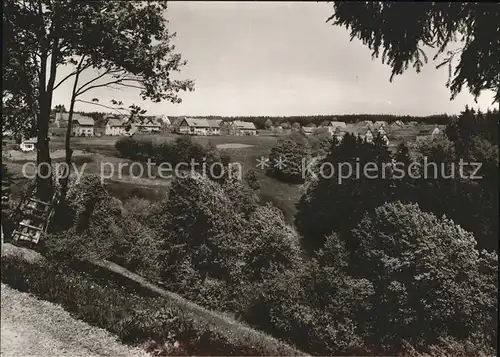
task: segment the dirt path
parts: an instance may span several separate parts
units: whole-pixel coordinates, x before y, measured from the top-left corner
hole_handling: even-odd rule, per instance
[[[1,357],[14,356],[18,357],[37,356],[41,357],[52,356],[136,356],[145,357],[149,356],[145,351],[121,344],[116,338],[104,330],[89,325],[71,317],[69,313],[58,306],[48,302],[37,299],[29,294],[20,292],[1,283]]]

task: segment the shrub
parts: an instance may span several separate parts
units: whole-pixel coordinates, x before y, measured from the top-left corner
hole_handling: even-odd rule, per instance
[[[434,215],[420,211],[417,204],[387,203],[367,214],[356,227],[349,238],[354,244],[348,271],[354,276],[369,279],[375,290],[372,302],[374,309],[368,316],[367,341],[385,344],[397,350],[402,349],[402,341],[407,341],[418,349],[437,343],[439,338],[453,337],[460,341],[471,339],[483,346],[493,344],[491,333],[496,304],[497,285],[491,278],[495,270],[481,267],[491,266],[496,256],[486,255],[482,258],[476,249],[474,237],[445,217],[439,219]]]
[[[315,260],[293,271],[288,271],[265,282],[260,291],[253,294],[252,300],[243,316],[251,324],[286,341],[293,341],[300,348],[311,353],[322,355],[347,354],[358,352],[363,341],[358,329],[356,317],[361,314],[366,298],[373,293],[370,285],[367,281],[348,278],[340,272],[320,265]]]
[[[222,185],[204,178],[200,175],[195,174],[184,178],[178,178],[172,183],[167,200],[161,205],[157,217],[161,234],[164,240],[162,246],[165,252],[163,276],[168,287],[210,308],[222,311],[233,311],[238,310],[237,306],[244,305],[246,296],[241,296],[244,286],[267,279],[297,264],[299,260],[300,252],[297,238],[286,225],[282,213],[271,206],[260,207],[254,193],[236,180],[228,180]]]
[[[302,170],[303,159],[304,160],[308,159],[310,155],[310,148],[309,143],[306,137],[298,133],[294,133],[290,135],[279,139],[276,147],[272,148],[269,158],[270,167],[268,170],[268,174],[284,182],[297,183],[303,183]]]
[[[283,213],[280,210],[268,203],[264,206],[258,207],[249,218],[249,224],[242,234],[247,242],[247,253],[245,251],[246,269],[250,274],[249,281],[254,282],[258,282],[266,280],[289,269],[296,268],[300,263],[300,256],[301,252],[298,238],[293,230],[285,224]]]
[[[245,175],[245,180],[250,188],[255,191],[258,191],[260,188],[260,184],[257,178],[254,170],[249,170]]]

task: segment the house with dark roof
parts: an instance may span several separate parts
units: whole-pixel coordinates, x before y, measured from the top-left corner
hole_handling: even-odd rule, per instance
[[[72,136],[94,136],[94,119],[91,117],[77,113],[73,113],[72,122]],[[60,112],[56,113],[55,122],[57,128],[67,128],[68,124],[69,117],[69,113],[63,113]]]
[[[245,121],[236,120],[230,123],[230,131],[231,135],[236,135],[241,136],[246,135],[250,135],[252,136],[257,134],[257,130],[254,123]]]
[[[223,120],[217,119],[193,118],[184,118],[181,122],[178,128],[178,132],[181,134],[196,135],[220,135],[220,127]]]
[[[123,120],[119,118],[112,118],[114,117],[107,119],[107,123],[106,123],[104,131],[104,135],[116,136],[123,135],[125,128]]]
[[[348,134],[354,135],[354,136],[359,138],[368,143],[372,143],[375,135],[371,128],[367,126],[361,127],[354,125],[348,125],[344,128],[337,127],[333,135],[336,137],[339,142],[342,141],[345,135]],[[389,139],[387,135],[381,133],[382,138],[389,146]]]
[[[337,128],[346,128],[347,124],[345,122],[339,121],[329,121],[327,125],[327,127],[330,133],[330,135],[334,135],[335,132]]]
[[[156,116],[151,116],[147,117],[140,117],[133,120],[133,124],[132,125],[136,128],[138,132],[149,133],[157,133],[161,132],[162,125],[160,121],[158,120]]]

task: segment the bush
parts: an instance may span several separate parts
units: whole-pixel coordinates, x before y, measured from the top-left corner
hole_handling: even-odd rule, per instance
[[[165,252],[163,276],[168,287],[212,309],[236,312],[245,302],[246,296],[241,294],[245,286],[265,280],[299,263],[300,251],[297,238],[285,223],[281,212],[271,206],[260,207],[254,193],[237,180],[228,180],[222,185],[196,174],[183,178],[178,178],[172,183],[167,200],[162,204],[157,216],[161,234],[164,240],[162,246]]]
[[[375,291],[372,302],[374,309],[368,316],[367,340],[389,346],[397,351],[402,348],[402,341],[406,341],[420,349],[438,343],[439,338],[453,337],[459,341],[470,339],[480,346],[492,346],[497,340],[491,334],[496,313],[497,284],[492,277],[495,273],[492,262],[497,259],[496,255],[481,254],[476,250],[474,237],[445,217],[439,219],[434,215],[420,211],[416,204],[404,204],[398,202],[386,204],[366,214],[356,227],[349,238],[355,247],[351,254],[349,269],[351,275],[369,280],[373,285]]]
[[[308,352],[319,355],[358,354],[366,352],[360,349],[363,345],[362,335],[357,325],[357,318],[362,317],[362,311],[366,310],[366,300],[373,292],[370,284],[364,280],[357,280],[346,277],[345,273],[323,266],[314,260],[293,271],[288,271],[265,282],[259,291],[254,291],[251,301],[242,317],[253,325],[286,341],[293,341],[300,348]]]
[[[306,137],[298,133],[294,133],[278,140],[276,147],[272,148],[269,158],[270,167],[268,170],[268,174],[284,182],[297,183],[303,183],[302,168],[303,160],[307,160],[310,155],[310,146]]]

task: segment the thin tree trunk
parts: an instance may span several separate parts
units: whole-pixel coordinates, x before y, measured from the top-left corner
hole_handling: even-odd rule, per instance
[[[73,151],[70,146],[70,141],[72,133],[72,125],[74,106],[75,102],[74,91],[73,93],[68,116],[68,120],[65,138],[65,161],[66,165],[62,174],[61,184],[61,188],[62,202],[65,198],[69,181],[70,169],[72,158]]]
[[[70,167],[71,164],[73,151],[70,146],[70,142],[72,133],[72,124],[74,108],[75,103],[77,95],[77,87],[80,75],[82,68],[83,61],[85,56],[82,56],[75,75],[74,85],[72,91],[71,99],[69,111],[67,128],[65,138],[65,164],[66,162],[65,171],[62,176],[61,185],[61,203],[65,200],[68,184],[69,183]]]

